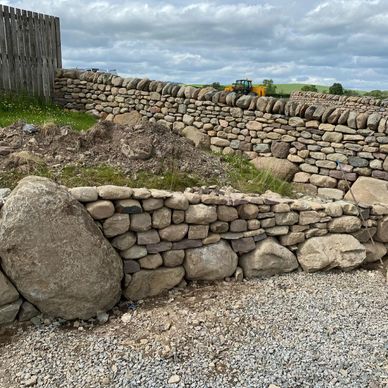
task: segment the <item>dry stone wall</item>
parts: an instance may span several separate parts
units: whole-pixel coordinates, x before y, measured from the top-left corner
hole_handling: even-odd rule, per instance
[[[291,94],[290,100],[299,103],[306,103],[310,105],[318,105],[339,107],[343,112],[352,110],[359,112],[366,112],[370,114],[376,112],[380,113],[382,117],[388,117],[388,99],[383,100],[368,96],[345,96],[314,92],[308,92],[296,91]]]
[[[1,265],[4,275],[0,270],[0,324],[9,323],[15,319],[26,320],[41,312],[68,319],[87,318],[112,307],[119,300],[118,287],[122,297],[133,301],[157,295],[176,286],[184,286],[187,281],[237,280],[279,274],[299,270],[310,272],[335,268],[350,270],[365,263],[378,261],[387,254],[388,232],[387,224],[388,206],[381,204],[359,208],[349,201],[296,199],[284,198],[272,193],[261,195],[213,192],[209,189],[206,194],[188,190],[184,193],[113,186],[64,188],[45,178],[29,177],[22,180],[18,187],[0,203],[0,236],[8,236],[6,245],[0,247]],[[36,214],[31,221],[25,223],[24,214]],[[13,241],[21,241],[16,250]],[[92,243],[93,255],[88,254]],[[28,266],[24,261],[29,258],[31,262]],[[33,192],[33,197],[26,199]]]
[[[122,78],[111,74],[60,70],[55,81],[56,100],[66,108],[90,112],[104,118],[125,122],[126,116],[132,111],[138,111],[145,120],[161,123],[191,139],[199,146],[209,146],[212,150],[226,154],[243,153],[253,160],[258,168],[279,169],[282,177],[288,178],[310,190],[312,194],[319,194],[339,199],[348,188],[346,180],[351,184],[361,176],[369,176],[388,181],[388,122],[381,112],[368,113],[336,106],[284,100],[268,97],[238,96],[234,93],[220,92],[210,88],[201,89],[145,79]],[[342,171],[338,170],[339,161]]]

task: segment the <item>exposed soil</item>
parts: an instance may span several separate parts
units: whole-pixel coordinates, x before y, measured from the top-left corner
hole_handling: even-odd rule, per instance
[[[38,128],[37,132],[31,134],[24,132],[22,124],[17,124],[4,128],[0,128],[0,171],[14,168],[22,171],[26,171],[40,165],[44,165],[50,168],[60,168],[68,164],[90,167],[103,164],[120,168],[127,175],[132,176],[140,171],[158,174],[168,170],[190,173],[203,177],[226,177],[225,167],[219,159],[204,151],[197,149],[190,140],[182,137],[163,126],[152,124],[137,125],[133,127],[120,125],[106,121],[102,121],[86,132],[80,133],[74,132],[68,127],[59,127],[51,124]]]

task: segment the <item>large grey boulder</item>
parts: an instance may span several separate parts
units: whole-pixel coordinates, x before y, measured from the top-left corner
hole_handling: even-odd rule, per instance
[[[110,309],[119,300],[121,292],[122,262],[115,250],[106,239],[84,207],[65,189],[46,178],[28,177],[20,181],[18,185],[11,194],[0,212],[0,253],[4,272],[25,298],[42,312],[48,315],[70,319],[80,318],[87,319],[102,311]]]
[[[374,178],[368,177],[359,177],[352,186],[352,190],[355,197],[357,201],[363,203],[371,205],[378,203],[388,204],[388,182]],[[345,200],[353,201],[352,193],[349,190],[344,197]]]
[[[298,263],[294,254],[286,248],[282,246],[273,239],[269,238],[256,244],[256,248],[252,251],[241,256],[239,262],[239,266],[242,267],[244,273],[244,277],[249,278],[264,276],[269,276],[280,273],[290,272],[298,268]]]
[[[0,270],[0,306],[1,306],[14,302],[19,299],[19,294],[18,292],[12,284],[2,272]]]
[[[186,278],[190,280],[220,280],[230,276],[234,273],[237,267],[238,258],[236,253],[235,253],[227,242],[223,240],[217,243],[205,246],[199,248],[189,249],[186,251],[186,255],[184,265],[186,272]]]
[[[320,270],[327,270],[338,267],[343,270],[349,270],[359,266],[366,258],[366,249],[357,239],[350,235],[336,234],[332,234],[320,237],[313,237],[302,244],[297,254],[298,260],[303,269],[308,272],[312,272]]]
[[[280,159],[273,157],[257,157],[250,162],[259,170],[265,170],[270,172],[276,177],[283,180],[290,181],[292,180],[294,176],[299,170],[299,168],[291,162],[285,159]]]
[[[124,296],[130,300],[138,300],[157,295],[178,285],[183,279],[185,273],[184,268],[180,266],[181,267],[169,268],[160,268],[153,270],[142,270],[132,275],[132,279],[128,286],[124,291]]]

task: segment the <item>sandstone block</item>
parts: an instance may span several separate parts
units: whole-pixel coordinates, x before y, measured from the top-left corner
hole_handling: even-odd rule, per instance
[[[343,270],[349,270],[358,266],[366,259],[366,249],[357,239],[349,235],[345,236],[340,234],[330,234],[322,237],[314,237],[306,241],[300,248],[297,254],[299,262],[303,269],[308,272],[313,272],[324,269],[327,270],[338,267]]]
[[[130,228],[132,231],[139,232],[143,232],[147,231],[151,228],[152,222],[150,214],[146,213],[142,213],[138,214],[131,214],[130,217]]]
[[[128,214],[119,214],[117,213],[112,216],[106,219],[103,223],[103,231],[105,236],[110,238],[116,236],[121,235],[128,231],[130,223],[129,216]]]
[[[361,229],[362,224],[360,219],[358,217],[352,216],[341,216],[343,217],[336,218],[329,222],[328,226],[328,230],[333,233],[350,233],[355,232]]]
[[[171,223],[172,213],[170,209],[163,207],[153,212],[152,217],[152,227],[154,228],[161,229],[166,227],[170,225]]]
[[[164,266],[167,267],[176,267],[182,265],[184,260],[185,255],[185,251],[183,250],[172,250],[163,253],[163,258]]]
[[[112,246],[120,250],[125,250],[131,248],[136,242],[136,236],[133,232],[128,232],[121,235],[115,237],[111,242]]]
[[[171,225],[165,228],[159,230],[159,234],[162,240],[171,241],[173,242],[182,240],[186,235],[188,231],[188,225],[186,224],[180,224],[178,225]]]
[[[221,241],[215,244],[209,245],[198,248],[187,250],[184,264],[187,279],[192,280],[220,280],[232,276],[236,269],[238,260],[235,252],[233,251],[228,243],[224,241]]]
[[[252,251],[240,257],[239,266],[243,269],[244,277],[249,278],[264,276],[269,276],[280,273],[290,272],[298,268],[298,263],[294,254],[274,240],[269,238],[256,244],[256,248]]]
[[[76,199],[81,202],[92,202],[97,201],[98,197],[98,193],[96,187],[75,187],[77,188],[73,188],[69,189],[70,192],[72,196]]]
[[[90,202],[86,204],[86,209],[89,213],[94,219],[99,220],[111,217],[114,214],[115,210],[113,203],[111,201],[103,200],[99,200],[94,202]]]
[[[217,221],[217,210],[215,206],[210,206],[202,204],[196,205],[190,205],[186,213],[186,222],[190,224],[208,224]]]
[[[154,254],[151,254],[141,258],[138,260],[139,264],[142,269],[155,269],[163,265],[163,261],[162,256],[158,253]]]
[[[193,239],[191,240],[200,239],[204,239],[208,236],[209,226],[207,225],[190,225],[189,228],[188,235],[188,239]]]
[[[124,291],[124,296],[130,300],[138,300],[158,295],[165,291],[169,290],[178,285],[183,279],[185,272],[183,267],[177,267],[173,268],[159,268],[155,270],[142,270],[134,274],[131,281],[128,286]]]
[[[110,200],[127,199],[131,197],[132,193],[132,189],[127,187],[118,186],[112,185],[105,185],[103,186],[97,187],[97,191],[100,198],[108,200]]]
[[[160,238],[158,232],[155,230],[148,230],[150,231],[142,232],[138,232],[137,235],[137,244],[140,245],[156,244],[160,242]]]
[[[226,206],[222,205],[220,206],[218,206],[217,210],[218,220],[228,222],[232,221],[238,218],[238,213],[236,208],[230,206]]]

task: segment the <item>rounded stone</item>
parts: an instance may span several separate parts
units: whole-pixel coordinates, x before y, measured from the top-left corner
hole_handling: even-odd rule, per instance
[[[65,189],[46,178],[28,177],[21,181],[8,198],[1,211],[0,239],[2,243],[0,249],[3,270],[25,299],[36,306],[45,314],[66,319],[88,319],[96,315],[98,311],[106,311],[115,305],[121,295],[121,279],[123,275],[122,261],[83,206]]]

